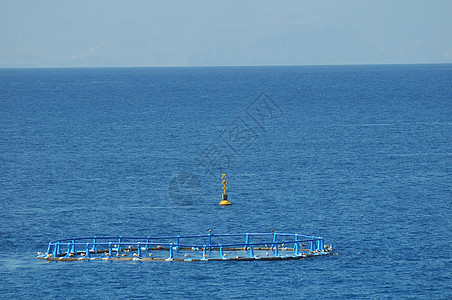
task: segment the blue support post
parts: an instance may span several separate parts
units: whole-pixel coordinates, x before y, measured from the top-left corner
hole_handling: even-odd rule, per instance
[[[277,248],[277,245],[275,244],[277,239],[277,237],[276,233],[273,233],[273,241],[272,248],[275,247]]]
[[[93,238],[93,246],[91,250],[94,252],[97,252],[96,242],[97,238],[95,235]]]
[[[57,241],[54,246],[54,251],[53,255],[54,257],[58,257],[59,255],[60,241]]]
[[[70,252],[72,253],[76,253],[75,242],[75,236],[72,241],[72,247]]]
[[[298,256],[300,255],[299,246],[298,240],[294,245],[294,255]]]
[[[169,257],[165,260],[169,261],[173,260],[173,243],[170,243],[169,248]]]
[[[109,257],[112,257],[112,244],[113,243],[109,242],[109,247],[108,245],[109,249],[109,253],[108,251],[109,254]]]
[[[219,244],[219,248],[220,256],[221,259],[224,259],[223,252],[223,248],[221,244]]]
[[[142,257],[141,243],[139,241],[138,243],[138,258],[141,259]]]
[[[316,242],[313,237],[312,240],[310,242],[310,249],[309,251],[311,252],[316,250]]]
[[[121,251],[121,246],[122,238],[120,235],[117,249],[118,253]]]
[[[320,251],[322,251],[323,253],[324,249],[324,241],[323,237],[320,237],[319,242],[319,247]]]
[[[176,250],[179,250],[180,238],[179,234],[176,238]]]
[[[86,258],[90,258],[90,252],[89,243],[86,243],[86,247],[85,256]]]
[[[280,256],[279,253],[278,245],[276,244],[274,244],[275,248],[274,251],[274,255],[275,257],[279,257]]]
[[[71,243],[68,243],[67,246],[67,252],[65,256],[66,257],[70,257]]]
[[[150,238],[151,237],[147,236],[145,249],[146,251],[149,250],[149,246],[148,243],[150,242]]]
[[[250,253],[250,258],[254,258],[254,254],[253,245],[251,245],[253,244],[249,245]]]
[[[207,253],[206,252],[206,247],[204,244],[203,249],[203,256],[202,260],[206,260]]]
[[[51,254],[52,244],[53,243],[49,242],[47,252],[46,253],[47,255]]]
[[[244,250],[247,250],[247,244],[249,244],[249,233],[246,233],[246,237],[245,246]]]
[[[296,242],[294,243],[294,247],[295,249],[295,245],[298,244],[298,234],[295,234],[295,240]]]

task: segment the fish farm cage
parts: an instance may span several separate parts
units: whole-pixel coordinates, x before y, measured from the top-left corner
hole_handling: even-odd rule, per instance
[[[211,233],[202,235],[186,235],[155,237],[151,236],[142,237],[112,236],[75,237],[67,239],[62,239],[49,242],[46,253],[38,252],[37,258],[52,261],[106,260],[172,261],[218,261],[281,260],[300,259],[315,256],[332,254],[332,246],[325,246],[323,237],[318,237],[298,234],[278,233],[267,233],[216,234]]]

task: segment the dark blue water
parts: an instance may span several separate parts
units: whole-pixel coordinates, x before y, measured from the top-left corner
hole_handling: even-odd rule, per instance
[[[172,298],[264,298],[448,298],[452,296],[452,207],[452,67],[445,65],[210,68],[93,69],[0,69],[0,295],[4,298],[84,298],[91,296],[106,298],[139,297]],[[75,236],[100,235],[168,235],[206,233],[210,228],[214,233],[268,232],[272,230],[324,236],[326,244],[333,244],[337,255],[296,261],[179,263],[175,262],[102,262],[50,263],[35,259],[36,251],[45,251],[50,240]],[[229,198],[233,205],[225,208],[218,206],[221,196],[220,172],[227,172]],[[197,178],[175,186],[174,178]]]

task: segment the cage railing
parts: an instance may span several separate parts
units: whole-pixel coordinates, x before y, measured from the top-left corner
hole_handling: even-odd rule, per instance
[[[299,234],[279,233],[274,232],[272,233],[250,233],[228,234],[213,234],[213,233],[198,235],[154,236],[97,236],[75,237],[50,241],[47,247],[47,253],[39,255],[46,258],[71,257],[75,255],[81,255],[85,258],[89,258],[96,253],[104,253],[107,257],[112,257],[122,251],[135,251],[134,255],[136,259],[142,259],[142,251],[157,250],[165,250],[169,251],[168,256],[166,260],[174,260],[174,251],[181,250],[189,250],[202,251],[203,255],[201,260],[206,260],[207,251],[219,251],[219,259],[225,259],[224,251],[233,251],[244,250],[248,252],[250,258],[257,258],[254,253],[256,249],[260,250],[264,249],[272,251],[273,257],[281,257],[280,251],[293,251],[292,256],[298,256],[302,255],[301,250],[303,249],[314,255],[324,253],[325,249],[323,237],[303,235]],[[226,242],[221,242],[221,237],[239,237],[242,241]],[[264,237],[267,236],[271,239],[264,241],[252,241],[256,237]],[[200,239],[204,241],[194,243],[189,243],[194,239]],[[220,241],[213,241],[214,238]]]

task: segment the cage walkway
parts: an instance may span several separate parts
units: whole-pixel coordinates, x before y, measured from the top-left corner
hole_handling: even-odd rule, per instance
[[[323,237],[319,237],[297,234],[272,232],[274,233],[209,234],[201,235],[185,235],[154,237],[150,236],[143,237],[113,236],[74,237],[49,242],[46,253],[38,252],[37,258],[52,261],[106,260],[130,260],[153,261],[223,261],[228,260],[235,261],[264,260],[290,260],[330,254],[332,253],[332,246],[325,246]]]

